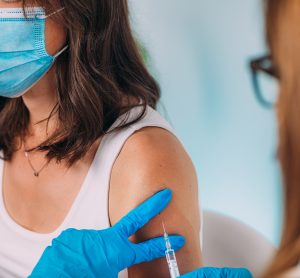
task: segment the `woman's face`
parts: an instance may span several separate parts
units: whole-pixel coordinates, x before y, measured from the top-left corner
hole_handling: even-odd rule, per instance
[[[63,27],[61,23],[55,21],[55,17],[51,16],[47,18],[46,19],[45,34],[46,48],[47,52],[51,55],[53,55],[56,53],[65,46],[66,42],[66,31],[64,27]],[[10,2],[8,2],[0,1],[0,9],[3,8],[9,8],[22,7],[22,1]],[[62,12],[65,10],[61,11]]]

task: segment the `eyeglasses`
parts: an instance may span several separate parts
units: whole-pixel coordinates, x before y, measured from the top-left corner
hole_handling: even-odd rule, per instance
[[[257,99],[264,107],[269,108],[273,108],[277,101],[278,95],[278,84],[279,76],[277,71],[273,63],[272,59],[270,55],[267,55],[250,61],[250,65],[252,73],[252,81],[254,89],[255,94]]]

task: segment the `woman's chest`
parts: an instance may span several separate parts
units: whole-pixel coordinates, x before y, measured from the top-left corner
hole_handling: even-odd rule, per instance
[[[38,177],[35,176],[33,171],[25,161],[17,157],[11,163],[5,162],[3,172],[2,189],[4,205],[9,216],[18,224],[26,229],[40,233],[50,233],[56,230],[64,220],[70,209],[83,184],[89,169],[91,162],[86,161],[76,164],[69,169],[63,166],[59,166],[54,162],[45,167]]]

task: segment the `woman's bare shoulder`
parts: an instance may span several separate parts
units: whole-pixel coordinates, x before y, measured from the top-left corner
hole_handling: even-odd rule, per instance
[[[112,225],[116,222],[130,210],[136,206],[156,192],[166,187],[170,188],[173,192],[173,197],[171,202],[167,209],[161,214],[165,220],[169,233],[179,233],[185,236],[187,241],[184,248],[178,252],[178,262],[183,272],[192,270],[202,265],[199,240],[200,220],[198,200],[198,188],[196,171],[190,157],[181,143],[174,134],[162,128],[156,127],[146,127],[133,134],[126,142],[115,163],[111,175],[109,201],[109,212]],[[155,260],[157,261],[135,266],[129,270],[135,275],[140,274],[144,277],[167,277],[167,271],[164,260]],[[162,229],[160,219],[156,217],[133,237],[133,240],[142,241],[152,237],[161,235]]]
[[[130,193],[132,199],[137,191],[145,192],[142,197],[147,197],[160,190],[166,187],[172,188],[175,192],[181,190],[188,191],[193,190],[194,192],[198,190],[197,185],[197,177],[195,169],[191,159],[182,145],[175,135],[165,129],[157,127],[147,127],[139,130],[128,138],[113,166],[110,183],[112,196],[120,195],[121,199],[124,194]],[[139,192],[136,197],[141,196]],[[127,199],[122,201],[127,203]],[[114,189],[118,190],[115,193]],[[136,205],[132,203],[132,206]]]

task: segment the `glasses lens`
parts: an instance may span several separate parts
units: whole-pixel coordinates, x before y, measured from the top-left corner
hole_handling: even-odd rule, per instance
[[[262,71],[258,71],[257,74],[257,79],[261,101],[266,105],[269,106],[274,106],[276,103],[278,98],[279,92],[278,93],[279,87],[278,80],[277,78]]]

